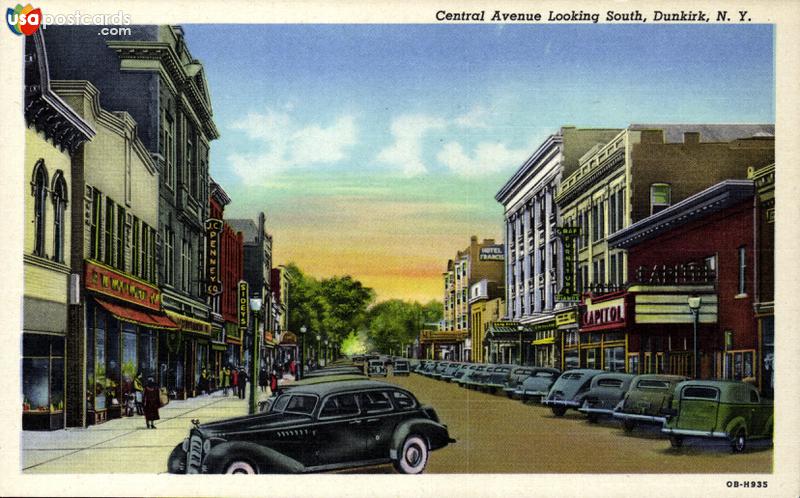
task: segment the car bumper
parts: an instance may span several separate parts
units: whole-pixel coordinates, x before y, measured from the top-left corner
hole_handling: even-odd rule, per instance
[[[613,417],[624,420],[632,420],[651,423],[658,424],[662,424],[662,425],[666,422],[667,418],[663,416],[655,416],[639,414],[626,413],[617,411],[613,413]]]
[[[570,400],[560,400],[546,399],[542,400],[542,404],[550,406],[563,406],[573,408],[580,406],[578,402]]]
[[[603,408],[591,407],[585,403],[577,410],[583,413],[591,414],[595,414],[610,415],[613,413],[613,409]]]

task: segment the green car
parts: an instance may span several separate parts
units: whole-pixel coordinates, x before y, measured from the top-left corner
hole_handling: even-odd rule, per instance
[[[729,441],[734,452],[743,452],[748,439],[771,438],[773,430],[773,405],[771,400],[762,400],[757,389],[753,385],[739,381],[703,380],[691,380],[682,382],[676,386],[672,409],[673,415],[666,423],[662,431],[670,436],[670,441],[673,447],[681,447],[684,437],[722,438]]]
[[[688,380],[687,377],[675,375],[649,374],[643,374],[635,377],[631,383],[630,388],[614,410],[613,416],[623,421],[623,427],[626,432],[631,432],[638,423],[643,423],[663,425],[666,421],[668,413],[671,409],[675,388],[679,383]]]

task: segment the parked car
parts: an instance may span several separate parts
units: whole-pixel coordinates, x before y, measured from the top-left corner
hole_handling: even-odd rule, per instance
[[[431,377],[437,379],[441,379],[441,377],[445,371],[452,363],[448,361],[441,361],[437,365],[431,373]]]
[[[431,377],[432,373],[437,366],[440,362],[436,361],[432,361],[428,363],[427,363],[424,370],[421,373],[427,377]]]
[[[362,380],[367,377],[362,373],[356,374],[341,374],[337,373],[332,375],[310,377],[288,384],[279,385],[269,398],[258,403],[258,412],[264,412],[269,411],[269,408],[276,399],[279,396],[288,390],[294,388],[330,382],[337,382],[357,380]]]
[[[368,374],[370,377],[375,376],[382,376],[386,377],[388,375],[386,367],[382,360],[370,360],[368,366]]]
[[[461,368],[454,372],[452,378],[448,381],[458,383],[462,378],[470,372],[478,367],[478,364],[472,363],[466,363]]]
[[[451,381],[455,373],[466,365],[466,363],[457,362],[453,362],[443,371],[439,378],[439,379],[447,382]]]
[[[540,400],[548,394],[552,386],[561,373],[558,369],[543,367],[535,367],[530,375],[522,381],[521,385],[513,390],[513,394],[517,396],[524,402],[533,397]]]
[[[593,378],[597,375],[604,373],[602,370],[584,369],[576,369],[563,372],[554,383],[548,394],[541,402],[550,407],[554,415],[559,416],[563,416],[569,408],[577,409],[582,404],[582,396],[588,389]]]
[[[673,398],[673,394],[678,383],[688,379],[684,376],[651,374],[638,375],[632,380],[630,388],[624,397],[615,408],[613,416],[622,421],[624,430],[628,432],[632,431],[638,423],[645,423],[662,425],[666,422]]]
[[[193,419],[194,426],[184,441],[173,449],[168,460],[168,472],[181,474],[210,473],[296,473],[317,472],[390,463],[401,473],[422,473],[427,463],[430,452],[455,442],[433,408],[420,405],[411,392],[389,384],[368,380],[327,383],[295,388],[280,396],[268,412],[204,424]]]
[[[589,422],[594,423],[598,421],[600,416],[612,416],[614,409],[626,394],[635,376],[631,374],[612,372],[607,372],[593,377],[589,388],[582,397],[582,402],[579,411],[587,415]]]
[[[509,398],[513,398],[514,390],[522,385],[522,382],[534,372],[533,367],[516,367],[508,374],[504,383],[502,389]]]
[[[479,389],[492,393],[494,393],[499,389],[503,389],[512,370],[512,366],[506,365],[498,365],[484,376],[478,386]]]
[[[409,362],[405,360],[394,360],[393,375],[398,376],[406,376],[410,375],[410,369]]]
[[[428,360],[419,360],[415,366],[413,371],[418,374],[422,374],[422,372],[426,367]]]
[[[672,409],[673,416],[668,419],[662,431],[670,436],[670,442],[673,447],[681,447],[684,437],[722,438],[729,442],[733,452],[741,452],[745,449],[747,440],[761,438],[771,438],[773,431],[773,404],[771,400],[762,400],[756,387],[742,381],[687,380],[676,386]]]
[[[488,366],[484,364],[479,364],[473,369],[471,369],[460,378],[456,380],[459,386],[469,388],[474,381],[476,379],[481,376]]]

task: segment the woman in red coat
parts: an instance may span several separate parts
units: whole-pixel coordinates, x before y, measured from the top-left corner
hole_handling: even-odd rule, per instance
[[[154,421],[159,420],[160,394],[159,390],[152,377],[150,377],[144,390],[143,397],[143,402],[144,414],[148,428],[155,429]]]

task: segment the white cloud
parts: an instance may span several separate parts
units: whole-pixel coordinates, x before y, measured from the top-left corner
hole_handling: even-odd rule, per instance
[[[459,126],[465,128],[481,128],[485,129],[489,127],[488,121],[489,119],[489,114],[485,108],[480,106],[476,106],[466,113],[454,119],[454,123]]]
[[[437,160],[443,164],[453,173],[465,177],[475,177],[495,173],[502,170],[518,167],[532,152],[528,149],[509,149],[505,144],[497,142],[493,143],[487,142],[482,142],[477,145],[470,156],[459,142],[447,142],[437,154]]]
[[[240,121],[232,124],[230,129],[242,131],[248,138],[260,141],[259,146],[254,153],[244,154],[233,153],[229,156],[230,166],[243,180],[262,181],[269,178],[275,173],[298,167],[336,163],[347,158],[348,149],[357,142],[358,131],[354,117],[347,115],[341,116],[327,126],[316,123],[306,124],[297,123],[288,113],[267,109],[266,113],[250,113]]]
[[[407,176],[416,176],[429,171],[422,158],[422,139],[429,131],[445,129],[446,123],[443,119],[419,114],[413,115],[403,115],[394,119],[391,125],[391,132],[394,139],[393,144],[381,150],[376,157],[378,161],[397,167]]]

